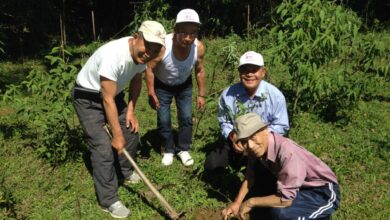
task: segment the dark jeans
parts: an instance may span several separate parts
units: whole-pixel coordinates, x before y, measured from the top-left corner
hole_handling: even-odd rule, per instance
[[[238,169],[242,166],[246,166],[247,158],[243,156],[243,154],[236,153],[233,149],[232,146],[230,139],[228,140],[224,139],[224,137],[220,136],[218,143],[219,143],[218,147],[211,151],[207,153],[205,163],[205,169],[206,171],[210,171],[214,170],[218,168],[225,168],[229,165],[234,168]]]
[[[160,106],[157,112],[157,122],[158,132],[162,140],[162,145],[165,149],[165,153],[175,153],[179,151],[188,151],[192,142],[192,87],[191,76],[186,82],[180,85],[176,86],[169,86],[162,83],[162,82],[155,78],[155,92],[160,104]],[[173,98],[175,98],[177,110],[177,114],[179,126],[178,137],[178,146],[175,147],[174,136],[173,138],[171,119],[171,105]]]
[[[131,173],[131,165],[124,155],[117,155],[116,149],[112,149],[111,140],[103,127],[107,122],[105,113],[99,93],[81,88],[76,86],[72,93],[72,97],[74,106],[80,122],[83,128],[90,153],[90,159],[92,168],[92,172],[96,193],[99,203],[103,207],[108,207],[113,203],[119,200],[117,195],[118,185],[118,178],[117,173],[120,174],[119,178],[129,177]],[[120,125],[126,141],[126,149],[134,158],[139,138],[137,134],[131,133],[130,129],[127,129],[125,123],[125,117],[127,109],[127,105],[124,100],[124,95],[122,91],[115,99],[118,111]],[[120,170],[116,170],[117,166]]]

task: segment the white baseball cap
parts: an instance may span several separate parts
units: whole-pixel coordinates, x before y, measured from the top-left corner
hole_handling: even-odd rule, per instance
[[[176,24],[178,23],[189,22],[194,23],[201,24],[199,18],[199,16],[195,10],[191,9],[183,9],[177,14],[176,23]]]
[[[241,66],[247,64],[251,64],[259,66],[264,66],[264,61],[262,55],[253,51],[249,51],[245,53],[240,57],[239,66]]]
[[[139,28],[138,31],[141,32],[145,40],[149,42],[157,43],[163,46],[165,46],[165,42],[166,32],[163,26],[159,22],[153,21],[144,21]]]

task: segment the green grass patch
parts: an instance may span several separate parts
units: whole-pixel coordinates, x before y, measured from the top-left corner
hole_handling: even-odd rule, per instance
[[[389,141],[390,123],[383,123],[389,120],[390,104],[386,102],[373,101],[371,102],[361,102],[353,112],[351,123],[342,126],[321,121],[316,115],[306,113],[295,115],[290,137],[306,147],[330,165],[337,175],[341,184],[342,202],[341,209],[335,214],[334,219],[389,219],[388,209],[390,194],[389,165]],[[0,202],[0,214],[3,218],[56,219],[109,219],[109,215],[99,210],[94,192],[92,179],[81,157],[76,160],[54,168],[45,161],[37,158],[36,154],[28,144],[28,140],[20,140],[21,134],[15,133],[12,138],[6,139],[2,130],[0,154],[1,165],[0,170],[2,183],[0,187],[2,198]],[[215,118],[206,117],[195,135],[193,152],[196,163],[194,167],[188,168],[183,167],[177,158],[171,167],[161,167],[160,162],[160,151],[152,146],[153,137],[151,129],[155,127],[155,116],[152,109],[148,107],[144,94],[139,103],[138,113],[141,125],[141,144],[138,154],[138,162],[141,169],[159,189],[161,193],[177,211],[187,211],[187,219],[199,219],[199,212],[208,217],[217,215],[227,200],[215,197],[216,192],[206,183],[201,180],[203,162],[205,157],[203,150],[209,142],[215,141],[218,130]],[[129,186],[120,187],[119,196],[132,210],[132,219],[164,219],[162,214],[164,209],[143,183]],[[232,196],[237,192],[231,192]]]

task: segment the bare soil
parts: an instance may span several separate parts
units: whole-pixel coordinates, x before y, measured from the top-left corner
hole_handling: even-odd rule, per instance
[[[194,214],[194,220],[217,220],[222,219],[221,210],[211,209],[197,209],[192,212],[197,214]]]

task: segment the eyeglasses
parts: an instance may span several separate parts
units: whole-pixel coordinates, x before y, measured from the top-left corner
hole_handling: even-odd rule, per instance
[[[198,35],[198,33],[191,33],[181,32],[177,32],[176,34],[181,37],[184,37],[189,36],[191,38],[196,38]]]
[[[240,66],[238,69],[238,70],[240,74],[253,73],[257,72],[261,67],[260,66],[252,65],[242,65],[244,66]]]

